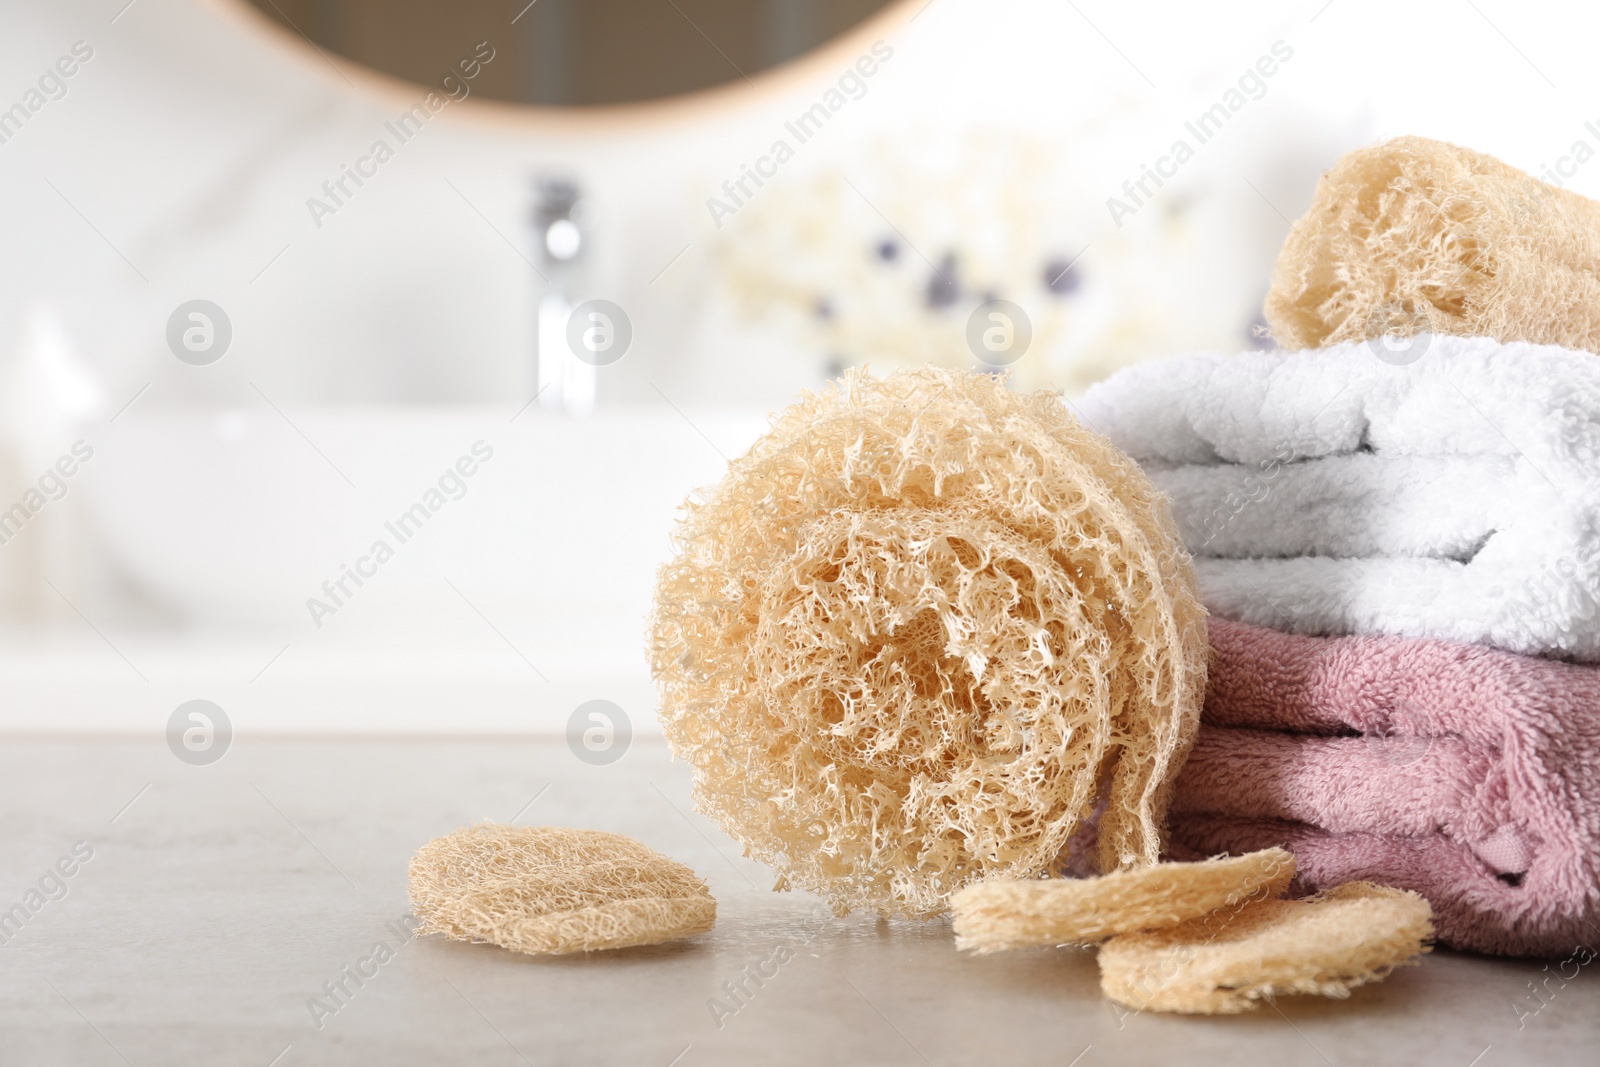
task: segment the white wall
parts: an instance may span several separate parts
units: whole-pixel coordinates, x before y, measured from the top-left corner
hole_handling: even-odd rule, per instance
[[[530,272],[492,226],[523,243],[531,175],[550,167],[576,172],[593,192],[600,218],[601,286],[639,319],[637,374],[612,384],[613,395],[654,400],[638,380],[654,376],[712,396],[726,378],[727,355],[684,350],[698,258],[715,235],[702,202],[817,92],[802,90],[706,121],[674,122],[655,132],[528,134],[468,113],[473,103],[446,110],[340,213],[315,228],[304,203],[341,165],[355,160],[398,109],[357,91],[315,55],[296,63],[198,0],[140,0],[111,22],[126,0],[12,2],[0,47],[7,105],[79,39],[96,51],[68,86],[0,150],[0,194],[8,208],[8,255],[0,266],[0,338],[15,337],[21,311],[38,298],[57,300],[117,396],[170,366],[159,329],[172,306],[202,292],[226,307],[237,325],[237,357],[213,374],[168,375],[147,402],[196,395],[251,400],[244,377],[289,400],[484,400],[510,398],[526,387]],[[1239,174],[1270,194],[1275,178],[1255,141],[1285,137],[1284,114],[1313,145],[1317,117],[1337,128],[1327,145],[1370,134],[1421,133],[1471,144],[1532,170],[1554,162],[1600,113],[1585,109],[1594,76],[1582,50],[1600,14],[1571,5],[1315,3],[1210,5],[936,1],[893,40],[897,54],[810,154],[838,153],[869,131],[994,122],[1051,133],[1094,134],[1093,156],[1075,160],[1088,217],[1109,226],[1100,200],[1162,150],[1197,102],[1209,100],[1280,37],[1297,50],[1263,101],[1217,147],[1215,168],[1255,161],[1259,171]],[[1237,180],[1236,225],[1282,230],[1284,223]],[[742,400],[786,397],[796,383],[739,374]],[[1292,218],[1308,191],[1297,173],[1275,207]],[[1575,176],[1574,188],[1600,191],[1600,164]],[[691,251],[654,287],[648,282],[687,243]]]

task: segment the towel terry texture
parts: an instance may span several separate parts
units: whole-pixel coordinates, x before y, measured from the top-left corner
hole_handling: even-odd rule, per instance
[[[1386,637],[1309,637],[1213,619],[1210,630],[1214,658],[1200,737],[1176,785],[1171,820],[1171,856],[1180,860],[1282,845],[1298,858],[1297,888],[1319,891],[1354,879],[1417,890],[1433,904],[1439,939],[1455,948],[1508,955],[1560,955],[1600,937],[1600,668],[1522,656],[1457,642]]]
[[[1180,356],[1132,366],[1089,390],[1078,406],[1086,421],[1135,458],[1170,497],[1183,536],[1194,555],[1203,601],[1218,616],[1310,634],[1389,634],[1436,637],[1588,662],[1600,657],[1600,357],[1552,346],[1440,335],[1415,338],[1405,354],[1359,341],[1307,352]]]

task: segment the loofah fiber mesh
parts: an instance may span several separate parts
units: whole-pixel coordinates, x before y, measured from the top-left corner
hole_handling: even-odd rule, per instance
[[[952,898],[957,949],[981,954],[1011,949],[1066,944],[1090,944],[1115,935],[1169,926],[1251,901],[1277,898],[1286,891],[1295,871],[1294,856],[1281,848],[1272,848],[1236,857],[1217,857],[1201,862],[1171,863],[1114,872],[1096,878],[1074,879],[990,880],[963,889]]]
[[[528,954],[559,954],[653,944],[690,936],[712,928],[717,907],[706,885],[688,868],[626,836],[608,832],[554,827],[520,827],[484,824],[465,828],[426,843],[410,862],[409,891],[413,914],[422,921],[418,933],[440,933],[459,940],[490,943]]]
[[[1273,337],[1286,349],[1312,348],[1391,335],[1407,336],[1422,332],[1488,336],[1503,342],[1525,341],[1600,352],[1600,203],[1537,180],[1490,156],[1420,137],[1405,137],[1347,154],[1319,182],[1310,210],[1295,224],[1276,263],[1264,310]]]
[[[664,731],[675,753],[694,765],[696,804],[790,885],[820,892],[842,913],[854,908],[921,917],[944,911],[951,892],[986,876],[1029,877],[1051,870],[1105,781],[1109,806],[1098,824],[1100,869],[1156,862],[1169,784],[1192,741],[1204,688],[1206,641],[1192,570],[1162,499],[1133,462],[1073,419],[1057,395],[1012,393],[994,378],[926,367],[877,379],[858,373],[776,415],[770,430],[701,501],[691,500],[675,537],[677,556],[660,571],[650,648]]]
[[[1301,900],[1264,900],[1160,930],[1119,936],[1100,946],[1101,989],[1109,998],[1134,1009],[1204,1014],[1234,1014],[1258,1008],[1262,997],[1289,994],[1315,994],[1344,999],[1355,986],[1382,979],[1393,969],[1428,951],[1433,932],[1430,904],[1414,892],[1355,881]]]

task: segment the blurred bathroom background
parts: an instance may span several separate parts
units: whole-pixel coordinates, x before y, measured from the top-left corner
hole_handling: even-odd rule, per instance
[[[1322,171],[1351,147],[1405,132],[1458,141],[1597,195],[1600,115],[1585,51],[1600,13],[1495,2],[1400,5],[1348,0],[1197,5],[1034,0],[0,0],[0,620],[0,731],[160,731],[177,703],[202,697],[226,708],[237,732],[496,733],[560,730],[579,702],[610,699],[649,732],[654,704],[643,645],[653,572],[669,551],[673,510],[759,435],[768,411],[853,366],[981,366],[970,328],[976,308],[1001,299],[1025,314],[1028,346],[1006,363],[1015,387],[1078,391],[1126,363],[1181,351],[1269,346],[1258,315],[1275,253]]]

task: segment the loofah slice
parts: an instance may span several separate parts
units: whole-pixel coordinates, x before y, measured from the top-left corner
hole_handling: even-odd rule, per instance
[[[422,922],[418,933],[441,933],[458,940],[491,943],[515,951],[532,954],[559,954],[653,944],[691,936],[712,928],[717,907],[706,885],[687,867],[623,835],[593,830],[484,824],[459,830],[425,844],[410,862],[409,889],[412,911]]]
[[[1600,352],[1600,203],[1533,178],[1493,157],[1429,139],[1405,137],[1347,154],[1320,180],[1311,207],[1296,223],[1276,263],[1264,310],[1272,335],[1284,349],[1297,349],[1425,332],[1492,337],[1502,342],[1525,341]]]
[[[1099,869],[1156,862],[1170,779],[1192,742],[1204,687],[1206,642],[1192,568],[1161,498],[1133,462],[1075,421],[1057,395],[1015,395],[995,378],[922,368],[877,379],[858,373],[776,415],[771,429],[687,515],[676,535],[677,556],[660,571],[650,648],[665,734],[675,753],[694,764],[696,804],[790,885],[823,893],[837,909],[921,916],[943,912],[953,891],[988,876],[1027,878],[1055,869],[1070,836],[1108,783],[1108,807],[1099,823]]]
[[[1202,862],[1168,863],[1115,872],[1096,878],[1074,879],[990,880],[961,890],[952,900],[957,949],[981,953],[1050,945],[1095,943],[1111,936],[1169,926],[1206,915],[1218,909],[1283,895],[1295,873],[1294,856],[1281,848],[1272,848],[1237,857],[1216,857]]]
[[[1429,902],[1413,892],[1355,881],[1306,899],[1258,901],[1238,910],[1227,909],[1170,928],[1112,938],[1099,949],[1102,991],[1112,999],[1134,1009],[1206,1014],[1233,1014],[1255,1009],[1263,996],[1310,993],[1343,999],[1353,987],[1383,978],[1389,971],[1428,951],[1433,931]]]

